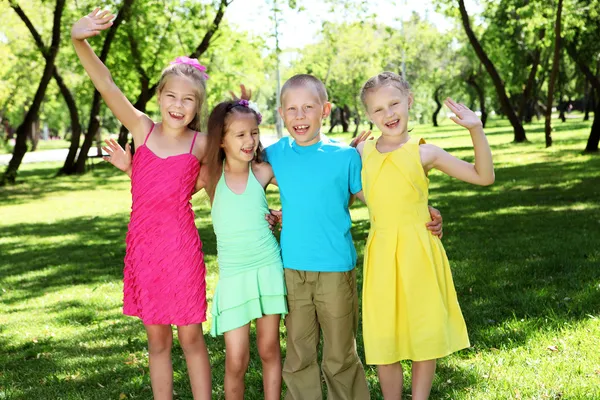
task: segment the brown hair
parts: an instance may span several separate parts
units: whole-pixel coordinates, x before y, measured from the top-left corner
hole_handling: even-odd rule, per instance
[[[322,81],[312,75],[306,74],[297,74],[292,77],[286,81],[281,89],[280,99],[283,99],[283,95],[287,89],[298,87],[302,87],[311,86],[315,88],[319,96],[320,100],[324,103],[328,101],[328,96],[326,88]]]
[[[197,105],[196,113],[192,121],[188,124],[188,128],[197,131],[202,131],[204,121],[203,114],[206,96],[206,79],[204,73],[190,65],[182,63],[177,64],[172,64],[163,70],[157,86],[157,93],[160,93],[163,89],[169,77],[174,76],[186,77],[196,84],[193,87]]]
[[[375,76],[370,78],[363,86],[360,93],[360,97],[364,107],[367,108],[366,101],[366,96],[369,92],[377,89],[383,86],[392,86],[398,89],[403,92],[407,96],[411,94],[410,86],[408,82],[401,76],[393,72],[385,71]]]
[[[204,167],[207,168],[208,178],[206,185],[206,190],[212,203],[217,185],[222,173],[223,165],[226,156],[224,151],[221,146],[228,127],[228,123],[235,113],[244,114],[253,114],[259,124],[259,116],[255,111],[248,107],[241,104],[239,100],[220,102],[212,111],[208,119],[208,135],[204,161]],[[262,145],[259,141],[254,160],[257,162],[263,162],[263,149]]]

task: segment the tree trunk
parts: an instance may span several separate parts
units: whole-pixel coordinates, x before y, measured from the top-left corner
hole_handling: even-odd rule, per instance
[[[589,112],[591,108],[590,94],[594,93],[590,90],[590,86],[589,83],[587,79],[585,79],[585,90],[583,106],[584,112],[584,116],[583,120],[588,122],[589,118]]]
[[[40,82],[32,103],[16,133],[16,142],[13,151],[13,155],[0,181],[0,185],[15,182],[17,173],[27,149],[26,141],[27,135],[31,130],[34,122],[37,118],[48,84],[52,78],[54,67],[54,62],[59,49],[60,41],[61,18],[65,4],[65,0],[57,0],[54,13],[51,45],[48,52],[44,69]],[[11,3],[11,6],[18,7],[15,3]]]
[[[343,132],[349,132],[349,122],[348,120],[350,112],[349,106],[345,105],[341,108],[340,117],[340,121],[342,125]]]
[[[481,115],[481,119],[483,127],[485,127],[488,115],[485,104],[485,94],[482,86],[478,84],[474,76],[472,74],[466,81],[469,85],[473,87],[477,94]]]
[[[439,125],[437,119],[439,113],[442,108],[442,104],[439,99],[440,92],[444,85],[440,85],[435,89],[434,93],[434,97],[433,97],[436,104],[436,108],[432,116],[432,122],[434,127],[438,127]]]
[[[552,140],[551,131],[552,133],[551,118],[555,81],[558,73],[560,58],[560,50],[561,20],[563,0],[558,0],[557,12],[555,26],[555,40],[553,62],[552,70],[548,86],[548,94],[545,121],[545,138],[546,148],[552,146]]]
[[[535,50],[533,56],[532,65],[523,94],[523,95],[519,109],[519,118],[521,122],[525,121],[526,114],[527,110],[531,105],[531,100],[532,92],[534,88],[535,80],[540,62],[541,54],[541,46],[537,46]],[[539,42],[543,41],[545,34],[545,30],[541,29],[539,37]]]
[[[74,161],[77,150],[79,146],[79,140],[81,133],[81,125],[79,119],[79,115],[76,103],[72,94],[64,82],[56,67],[54,67],[52,75],[56,82],[68,108],[71,122],[71,143],[68,155],[65,164],[69,163],[70,164]],[[47,60],[48,51],[41,37],[33,25],[28,17],[24,12],[17,4],[11,3],[11,6],[23,21],[31,33],[38,48]],[[59,172],[59,175],[62,171],[62,168]]]
[[[88,153],[100,127],[100,122],[99,117],[101,105],[101,94],[96,90],[94,90],[90,112],[88,127],[84,136],[84,140],[74,165],[65,168],[68,173],[76,173],[81,174],[85,172]],[[121,7],[118,12],[117,17],[114,21],[112,26],[108,29],[99,58],[102,63],[105,63],[109,53],[112,42],[120,25],[129,17],[129,13],[134,0],[124,0]]]
[[[594,153],[599,152],[600,132],[600,101],[596,101],[596,105],[595,106],[593,123],[591,129],[590,135],[586,145],[585,152]]]
[[[64,83],[61,77],[56,70],[54,77],[60,89],[62,95],[67,105],[69,112],[71,123],[71,137],[69,151],[63,167],[59,170],[58,174],[65,174],[68,165],[73,165],[79,147],[81,134],[82,132],[77,106],[71,93]]]
[[[340,120],[340,111],[341,111],[339,107],[334,107],[336,108],[332,110],[330,114],[330,128],[328,132],[328,134],[332,133],[333,129],[339,124]]]
[[[578,66],[593,88],[596,94],[595,100],[594,119],[591,130],[585,150],[587,152],[598,152],[598,148],[600,137],[600,80],[591,70],[578,56],[576,49],[572,43],[566,43],[565,46],[568,54]]]
[[[218,30],[226,9],[232,0],[221,0],[216,14],[211,26],[204,36],[202,41],[189,56],[191,58],[198,58],[202,56],[209,47],[211,39]],[[142,84],[142,89],[134,105],[135,108],[143,112],[145,112],[147,104],[155,94],[158,86],[158,81],[145,91],[143,90],[144,86]],[[127,140],[128,131],[123,125],[120,129],[118,142],[123,147]],[[143,82],[145,73],[140,75]],[[138,73],[142,72],[138,68]],[[134,148],[132,145],[132,152]]]
[[[469,40],[482,64],[484,65],[493,82],[496,89],[503,112],[508,118],[514,130],[514,142],[524,142],[527,140],[524,128],[521,123],[514,110],[506,93],[505,87],[494,65],[485,52],[470,26],[469,17],[465,7],[464,0],[458,0],[462,21],[464,28]]]
[[[354,139],[357,135],[359,130],[360,120],[360,115],[358,107],[358,101],[357,103],[355,98],[355,129],[352,136]],[[358,90],[355,92],[358,93]]]

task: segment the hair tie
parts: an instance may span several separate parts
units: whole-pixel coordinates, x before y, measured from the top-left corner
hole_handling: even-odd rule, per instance
[[[178,64],[184,64],[189,65],[198,70],[202,73],[204,78],[208,81],[209,77],[206,73],[207,68],[203,65],[199,63],[198,59],[194,58],[190,58],[186,56],[180,56],[170,63],[171,65]]]
[[[248,108],[252,110],[256,113],[257,117],[258,124],[260,125],[262,121],[262,116],[260,112],[258,110],[257,104],[248,100],[242,99],[237,101],[234,105],[239,105]]]

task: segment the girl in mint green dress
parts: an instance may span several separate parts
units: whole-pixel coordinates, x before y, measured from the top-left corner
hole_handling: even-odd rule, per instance
[[[212,202],[212,219],[217,241],[219,272],[219,279],[213,298],[211,335],[225,335],[226,352],[225,398],[244,398],[244,377],[249,361],[249,341],[250,321],[256,320],[257,344],[263,367],[263,382],[265,399],[279,399],[281,391],[281,360],[279,336],[280,317],[287,313],[286,292],[283,268],[279,246],[264,216],[269,213],[264,188],[270,183],[276,184],[271,166],[262,160],[262,147],[259,140],[259,127],[261,116],[247,100],[236,100],[221,103],[212,111],[208,123],[208,138],[204,167],[201,172],[201,180]]]

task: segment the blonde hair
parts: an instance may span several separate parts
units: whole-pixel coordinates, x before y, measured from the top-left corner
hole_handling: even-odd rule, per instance
[[[401,76],[393,72],[385,71],[375,76],[370,78],[363,86],[360,93],[360,97],[364,107],[367,108],[366,101],[366,96],[369,92],[380,88],[384,86],[392,86],[400,90],[404,95],[409,96],[411,92],[409,83]]]
[[[286,81],[281,89],[280,95],[280,99],[283,99],[284,92],[290,88],[311,86],[316,90],[320,100],[322,103],[326,103],[328,100],[328,96],[326,88],[322,81],[314,76],[309,74],[297,74],[292,77]]]
[[[195,131],[203,131],[205,119],[204,117],[205,113],[206,87],[206,79],[204,73],[190,65],[183,63],[179,63],[177,64],[172,64],[163,70],[157,87],[157,94],[159,94],[164,88],[168,79],[173,76],[185,77],[191,80],[194,84],[194,92],[197,104],[197,108],[196,113],[192,121],[188,125],[189,128]]]

